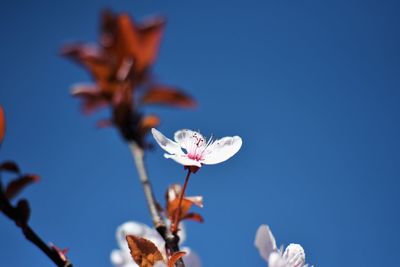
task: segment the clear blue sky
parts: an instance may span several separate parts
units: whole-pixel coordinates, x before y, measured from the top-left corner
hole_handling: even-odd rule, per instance
[[[190,182],[188,193],[205,195],[205,206],[202,211],[206,224],[187,223],[188,245],[199,253],[205,266],[266,266],[253,245],[255,231],[261,223],[269,223],[279,244],[301,243],[306,250],[308,262],[320,266],[395,266],[398,262],[399,241],[400,137],[400,5],[398,1],[341,0],[331,1],[304,0],[222,1],[49,1],[27,1],[13,0],[0,3],[0,74],[0,104],[6,108],[8,132],[0,154],[0,159],[15,159],[24,171],[39,173],[42,177],[41,182],[27,189],[22,195],[31,201],[32,211],[31,225],[47,240],[71,249],[69,255],[77,267],[109,267],[109,252],[116,247],[114,232],[119,224],[131,219],[151,223],[129,151],[114,130],[96,130],[95,119],[107,116],[107,112],[90,117],[80,115],[78,101],[68,96],[71,84],[89,80],[87,73],[72,63],[58,56],[58,50],[65,41],[96,41],[99,12],[104,6],[133,14],[136,19],[159,13],[167,15],[168,23],[155,71],[160,81],[185,88],[201,105],[194,111],[154,108],[163,119],[160,130],[169,135],[179,128],[199,129],[206,135],[241,135],[244,141],[243,150],[226,163],[201,169]],[[0,265],[8,267],[52,266],[51,262],[25,240],[12,222],[0,215]],[[146,157],[157,196],[161,199],[168,184],[182,182],[185,174],[180,166],[162,158],[161,150],[157,149]]]

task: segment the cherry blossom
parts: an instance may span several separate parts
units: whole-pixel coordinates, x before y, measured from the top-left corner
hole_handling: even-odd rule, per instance
[[[268,262],[268,267],[305,267],[309,266],[305,263],[305,254],[304,250],[301,245],[297,244],[290,244],[283,252],[283,246],[279,249],[277,248],[275,239],[270,229],[267,225],[261,225],[258,229],[256,235],[255,241],[255,245],[258,249],[261,256],[264,260]]]
[[[110,257],[112,264],[116,267],[139,267],[133,260],[131,256],[129,248],[127,244],[126,237],[128,235],[133,235],[141,237],[151,241],[158,247],[159,251],[163,253],[164,258],[166,258],[165,251],[165,242],[156,230],[144,224],[134,221],[130,221],[123,224],[118,227],[116,233],[116,237],[119,249],[114,249],[111,253]],[[186,265],[192,267],[201,267],[200,258],[194,251],[187,247],[182,247],[181,250],[187,252],[183,259]],[[181,244],[186,238],[184,228],[181,223],[179,234]],[[165,267],[166,265],[162,261],[158,261],[155,267]]]
[[[153,136],[159,145],[167,152],[163,155],[185,166],[193,166],[200,167],[204,164],[217,164],[227,160],[238,152],[242,145],[242,140],[239,136],[227,137],[215,140],[211,137],[208,141],[198,132],[186,129],[179,130],[174,135],[175,142],[166,137],[156,129],[152,127],[152,132]]]

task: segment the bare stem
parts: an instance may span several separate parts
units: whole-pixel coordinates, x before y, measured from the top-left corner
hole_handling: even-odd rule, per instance
[[[66,261],[62,259],[56,251],[48,246],[34,231],[29,225],[25,225],[27,226],[21,227],[21,228],[25,237],[34,244],[46,254],[57,266],[62,267],[73,267],[72,263],[67,260]]]
[[[157,207],[157,203],[155,197],[153,193],[152,186],[149,179],[144,162],[144,152],[142,148],[136,143],[133,141],[128,144],[132,153],[143,189],[153,223],[154,226],[166,243],[166,248],[171,254],[179,251],[179,237],[171,232],[168,228],[160,212]],[[184,263],[182,259],[181,259],[176,262],[175,267],[185,267]]]
[[[61,267],[73,267],[72,263],[64,259],[60,256],[56,250],[50,247],[44,242],[26,222],[21,219],[19,212],[17,208],[12,206],[8,199],[4,195],[2,191],[0,191],[0,210],[9,218],[21,229],[26,239],[28,240],[41,250],[44,254],[54,262],[56,266]]]
[[[191,172],[190,168],[188,168],[188,172],[186,176],[183,188],[181,192],[178,204],[178,209],[175,216],[174,221],[171,227],[171,229],[172,233],[176,234],[178,230],[178,227],[181,214],[181,209],[183,198],[185,194],[186,189],[190,176]]]

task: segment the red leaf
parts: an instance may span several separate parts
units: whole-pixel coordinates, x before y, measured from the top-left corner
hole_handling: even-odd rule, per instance
[[[1,144],[3,140],[5,135],[6,125],[4,111],[1,105],[0,108],[0,144]]]
[[[163,261],[163,256],[154,243],[146,239],[132,235],[127,235],[126,238],[133,260],[141,267],[151,267],[158,261]]]
[[[101,46],[107,49],[112,48],[115,42],[115,36],[117,32],[117,24],[116,17],[111,10],[106,9],[102,11],[100,25],[101,23],[100,30],[100,35],[99,42]]]
[[[15,173],[20,173],[20,170],[18,166],[15,162],[11,161],[6,161],[1,164],[0,165],[0,171],[7,171]]]
[[[196,102],[189,96],[183,92],[175,88],[164,86],[157,85],[145,92],[141,99],[141,103],[146,104],[157,104],[174,106],[179,107],[188,108],[196,106]]]
[[[71,59],[85,67],[92,75],[96,80],[108,80],[111,75],[112,75],[113,71],[111,64],[108,57],[104,54],[102,50],[94,46],[90,45],[74,44],[76,45],[68,45],[62,48],[61,55]]]
[[[82,110],[85,114],[89,114],[98,109],[105,106],[109,105],[111,101],[111,94],[107,94],[101,91],[100,91],[98,87],[94,85],[76,85],[72,90],[71,94],[76,97],[78,97],[82,99]]]
[[[154,115],[149,115],[141,119],[140,124],[140,129],[141,129],[144,134],[152,128],[154,128],[159,125],[160,121],[159,117]]]
[[[182,219],[183,220],[191,220],[201,223],[205,222],[204,221],[203,217],[200,214],[196,213],[189,213],[185,215]]]
[[[195,205],[199,207],[203,207],[203,196],[186,196],[183,197],[180,209],[180,216],[179,221],[187,219],[193,220],[199,222],[204,222],[203,218],[197,213],[189,213],[192,206]],[[166,199],[167,203],[166,208],[166,213],[168,217],[172,220],[177,216],[176,213],[178,212],[179,198],[182,191],[182,187],[178,184],[174,184],[169,187],[166,194]]]
[[[8,199],[12,199],[14,197],[28,185],[34,182],[35,182],[39,181],[40,177],[38,175],[28,174],[30,175],[25,175],[18,178],[9,183],[5,191],[5,195]]]
[[[29,203],[26,199],[22,199],[18,201],[16,208],[18,212],[21,223],[26,224],[28,221],[30,217],[30,208]]]
[[[168,261],[168,267],[174,267],[176,262],[186,254],[186,252],[180,251],[178,252],[176,252],[173,254],[172,255]]]
[[[165,20],[161,18],[156,18],[140,26],[136,26],[128,14],[123,14],[117,17],[119,33],[118,35],[120,48],[123,55],[132,57],[135,62],[135,67],[136,71],[139,75],[154,63],[158,53],[159,45],[164,28]]]

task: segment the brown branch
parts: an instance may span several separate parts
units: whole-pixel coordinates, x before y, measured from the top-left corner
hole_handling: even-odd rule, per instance
[[[144,150],[136,143],[133,141],[128,144],[132,153],[144,192],[152,220],[154,226],[158,232],[165,241],[167,250],[172,254],[179,251],[179,237],[171,232],[167,226],[157,207],[157,203],[153,192],[151,184],[149,180],[144,162]],[[179,259],[175,264],[176,267],[185,267],[183,260]]]
[[[62,267],[73,267],[73,264],[68,260],[66,260],[62,259],[56,250],[48,246],[34,231],[29,225],[24,226],[26,227],[21,227],[22,231],[26,238],[34,244],[46,254],[57,266]]]
[[[0,211],[4,213],[8,218],[15,222],[15,223],[21,230],[27,240],[28,240],[41,250],[44,254],[54,262],[56,266],[61,267],[73,267],[72,263],[67,260],[62,258],[60,254],[57,251],[57,250],[47,245],[35,232],[22,217],[19,210],[10,203],[9,199],[7,199],[2,190],[2,186],[0,186]]]

